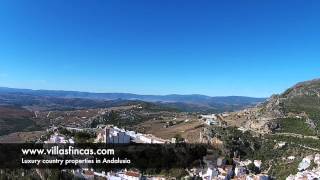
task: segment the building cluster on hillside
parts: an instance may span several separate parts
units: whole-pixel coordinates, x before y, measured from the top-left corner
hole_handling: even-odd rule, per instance
[[[100,129],[95,140],[96,143],[117,144],[143,143],[144,144],[162,144],[169,143],[169,141],[154,136],[150,134],[145,134],[137,133],[134,131],[130,131],[113,126],[107,126],[103,127],[100,127]],[[97,177],[104,178],[110,180],[141,180],[142,178],[142,174],[138,171],[137,170],[133,171],[121,170],[117,172],[95,172],[94,170],[88,171],[90,170],[87,170],[80,173],[80,175],[86,179],[94,179]],[[158,177],[150,177],[148,178],[144,177],[144,179],[150,179],[155,180],[153,179],[161,180],[166,178]],[[85,175],[90,173],[90,176]]]
[[[240,161],[240,159],[234,158],[233,161],[233,165],[227,165],[227,162],[225,158],[221,157],[215,163],[207,161],[205,169],[200,168],[196,168],[193,173],[189,173],[189,177],[200,177],[205,180],[209,180],[232,179],[230,178],[249,180],[262,180],[269,179],[269,176],[264,174],[252,174],[253,171],[249,170],[249,165],[253,165],[258,173],[262,163],[258,160],[253,161],[249,160],[244,161]],[[144,134],[138,133],[134,131],[130,131],[113,126],[102,126],[98,128],[98,132],[95,141],[96,143],[117,144],[143,143],[148,144],[157,144],[174,143],[157,137],[150,134]],[[160,176],[158,177],[142,177],[142,174],[137,170],[133,170],[127,171],[126,169],[115,172],[106,172],[96,171],[92,169],[84,169],[74,170],[74,176],[84,179],[90,179],[88,180],[99,178],[111,180],[124,180],[157,179],[161,180],[166,178]],[[46,143],[74,143],[72,139],[66,140],[65,136],[55,132]],[[211,115],[207,116],[202,117],[204,118],[214,118],[217,116]],[[320,157],[316,156],[315,161],[317,160],[320,164]],[[71,130],[76,130],[74,129],[68,129]]]
[[[133,131],[128,131],[124,129],[121,129],[117,127],[109,126],[105,126],[107,127],[102,128],[98,134],[96,140],[95,138],[95,142],[99,143],[116,144],[122,144],[137,143],[156,144],[162,144],[169,143],[169,141],[154,136],[150,134],[145,134],[137,133]]]
[[[100,172],[96,172],[92,169],[82,169],[80,170],[74,170],[74,174],[76,178],[89,180],[93,180],[98,178],[102,179],[115,180],[139,180],[142,178],[142,174],[138,171],[133,171],[123,170],[116,172],[106,172],[104,171]]]
[[[260,160],[254,160],[253,162],[250,160],[240,161],[239,159],[235,158],[233,160],[233,165],[226,165],[226,160],[222,157],[221,157],[217,159],[217,161],[216,166],[209,166],[206,170],[199,172],[199,177],[200,177],[205,180],[223,180],[227,179],[248,180],[267,180],[271,178],[268,175],[264,174],[255,174],[251,173],[248,167],[249,165],[253,164],[254,168],[256,172],[259,172],[262,164]]]
[[[124,144],[135,143],[156,144],[160,144],[169,143],[169,141],[156,137],[150,134],[145,134],[137,133],[133,131],[129,131],[112,126],[106,126],[104,127],[100,127],[99,131],[95,140],[95,142],[111,144]],[[116,172],[98,172],[93,169],[81,168],[82,169],[73,170],[73,175],[77,178],[89,180],[93,180],[97,178],[103,179],[114,180],[138,180],[142,179],[142,174],[137,170],[131,170],[129,171],[125,169],[124,170],[120,170]],[[43,143],[74,143],[74,140],[72,138],[68,139],[65,135],[59,133],[57,127],[51,127],[47,132],[55,132]],[[151,177],[144,177],[144,179],[161,180],[166,179],[162,177],[153,176]],[[70,131],[82,132],[82,129],[65,128]]]
[[[219,123],[217,116],[215,114],[211,114],[209,115],[202,115],[200,116],[203,121],[208,125],[218,125]]]
[[[309,180],[320,179],[320,154],[315,154],[317,155],[311,155],[304,158],[303,159],[299,164],[298,167],[299,172],[295,175],[290,175],[288,178],[287,176],[287,180],[297,180],[304,179]],[[314,167],[312,167],[312,162],[314,163]]]
[[[54,133],[54,134],[50,136],[50,138],[46,141],[43,142],[46,143],[71,143],[71,144],[75,143],[73,139],[71,138],[69,138],[69,139],[65,137],[66,136],[60,134],[57,132]]]
[[[225,114],[211,114],[207,115],[200,115],[201,120],[206,124],[210,126],[211,125],[223,126],[226,125],[226,122],[224,121],[223,120],[224,117],[228,115]]]
[[[148,180],[166,180],[166,178],[162,176],[143,176],[139,171],[135,170],[121,170],[117,172],[106,172],[102,171],[101,173],[95,172],[93,170],[89,170],[87,169],[85,170],[78,170],[74,171],[74,173],[77,178],[89,180],[99,179],[114,180],[143,180],[141,179]]]

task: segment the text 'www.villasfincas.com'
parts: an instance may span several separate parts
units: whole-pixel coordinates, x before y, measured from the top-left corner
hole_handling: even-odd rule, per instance
[[[61,148],[58,146],[54,146],[48,149],[21,149],[23,155],[114,155],[115,153],[114,149],[81,149],[75,148],[72,146],[67,147],[69,148]]]

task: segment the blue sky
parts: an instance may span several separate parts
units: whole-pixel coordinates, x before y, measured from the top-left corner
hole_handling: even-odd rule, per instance
[[[305,1],[301,0],[228,0],[224,1],[204,0],[109,0],[73,0],[69,1],[59,0],[50,1],[36,0],[5,0],[0,2],[0,86],[41,89],[75,90],[97,92],[126,92],[144,94],[202,94],[214,96],[239,95],[262,97],[281,92],[297,82],[320,77],[320,1],[314,0]]]

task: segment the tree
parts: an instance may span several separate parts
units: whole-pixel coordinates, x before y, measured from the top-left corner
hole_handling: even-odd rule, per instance
[[[182,134],[177,134],[173,137],[175,138],[177,143],[182,142],[184,142],[184,138],[180,135]]]

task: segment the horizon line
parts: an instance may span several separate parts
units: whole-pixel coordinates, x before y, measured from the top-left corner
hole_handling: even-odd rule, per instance
[[[99,94],[129,94],[133,95],[150,96],[169,96],[173,95],[188,96],[203,96],[212,97],[239,97],[258,98],[264,98],[266,99],[270,97],[275,94],[272,94],[266,97],[261,97],[242,95],[216,95],[212,96],[210,95],[193,93],[185,94],[179,94],[175,93],[167,94],[145,94],[126,92],[98,92],[90,91],[74,90],[70,90],[52,89],[40,89],[26,88],[16,87],[0,86],[0,88],[14,89],[21,90],[41,91],[53,91],[72,92],[86,93]]]

